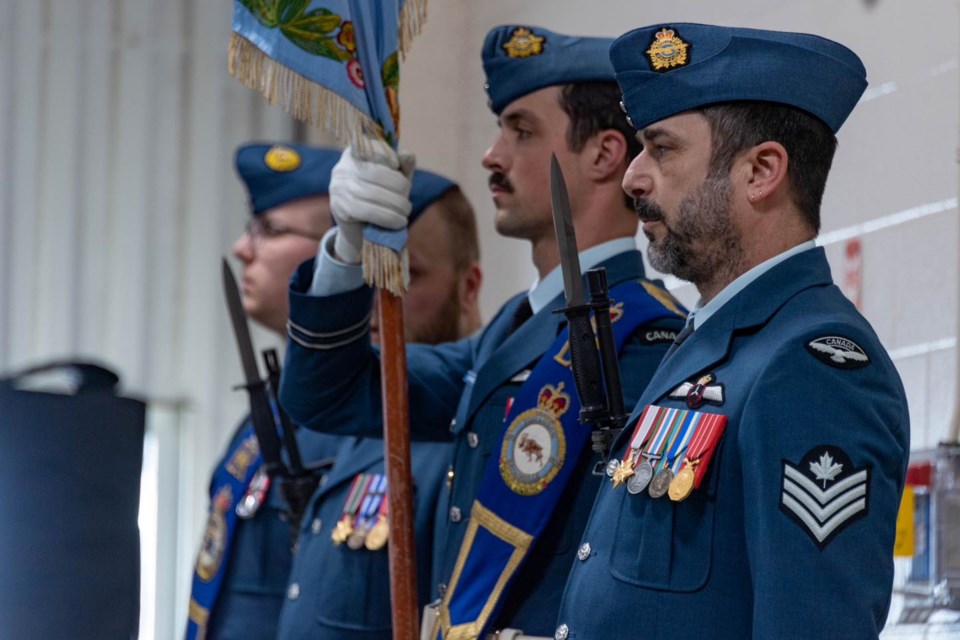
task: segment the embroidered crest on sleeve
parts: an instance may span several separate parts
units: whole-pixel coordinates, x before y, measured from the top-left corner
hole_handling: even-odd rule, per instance
[[[867,366],[872,361],[862,348],[854,341],[842,336],[823,336],[806,343],[807,350],[820,361],[837,368],[846,369],[857,369]]]
[[[781,511],[795,521],[810,537],[821,550],[846,526],[867,515],[869,508],[869,489],[871,470],[869,465],[856,470],[847,454],[836,446],[822,445],[810,450],[797,465],[786,460],[782,461],[782,487],[780,503]]]

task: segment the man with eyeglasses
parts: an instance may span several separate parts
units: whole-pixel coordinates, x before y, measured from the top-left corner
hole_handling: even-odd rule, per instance
[[[248,417],[240,425],[211,479],[209,515],[196,565],[186,638],[257,640],[276,638],[284,596],[298,595],[299,585],[288,588],[292,559],[288,507],[277,486],[272,486],[263,473],[257,440]],[[241,288],[243,308],[251,319],[275,333],[285,335],[288,315],[287,284],[299,264],[315,256],[319,239],[332,225],[328,193],[331,171],[341,154],[336,150],[297,145],[247,144],[236,151],[236,170],[247,188],[252,216],[232,250],[242,264]],[[477,306],[480,281],[476,232],[472,209],[454,183],[428,171],[414,174],[412,197],[416,213],[448,222],[410,229],[411,299],[419,308],[407,318],[412,339],[450,339],[479,325]],[[305,465],[326,469],[303,519],[297,560],[314,582],[304,585],[305,592],[318,582],[326,594],[354,593],[367,600],[371,593],[387,593],[385,567],[380,586],[375,579],[387,552],[335,547],[329,536],[336,517],[323,527],[319,518],[331,510],[340,513],[353,478],[383,471],[383,442],[325,435],[299,429],[296,438]],[[429,531],[448,456],[446,445],[425,443],[414,446],[418,528]],[[292,622],[313,623],[313,616],[295,608],[286,616],[288,630]],[[451,291],[459,291],[456,317],[451,322],[440,320],[449,316]],[[473,247],[466,260],[456,260],[451,245]],[[324,602],[314,592],[310,605]]]

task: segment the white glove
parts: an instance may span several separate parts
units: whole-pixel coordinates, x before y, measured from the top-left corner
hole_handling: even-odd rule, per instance
[[[338,226],[334,247],[335,256],[347,264],[356,264],[360,262],[364,226],[370,224],[386,229],[397,230],[405,227],[411,210],[409,195],[415,159],[412,154],[398,154],[387,144],[378,140],[370,140],[370,151],[367,159],[361,159],[354,148],[347,147],[332,171],[329,189],[331,212]]]

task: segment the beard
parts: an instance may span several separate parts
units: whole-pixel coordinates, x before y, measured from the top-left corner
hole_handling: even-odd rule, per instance
[[[728,176],[708,176],[694,193],[689,194],[680,204],[674,221],[668,225],[662,208],[646,199],[640,198],[635,201],[634,208],[643,221],[657,220],[667,229],[664,237],[657,241],[645,232],[649,240],[648,255],[651,266],[663,273],[668,273],[695,284],[714,281],[719,275],[736,269],[743,259],[743,250],[739,235],[732,222],[730,210],[732,187]]]
[[[428,323],[416,328],[407,325],[406,330],[408,342],[428,344],[437,344],[457,340],[460,336],[460,301],[458,288],[456,280],[445,298],[443,305],[431,319]]]

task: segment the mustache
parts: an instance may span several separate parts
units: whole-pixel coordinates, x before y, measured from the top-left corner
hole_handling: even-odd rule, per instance
[[[489,175],[488,183],[490,187],[497,187],[509,193],[513,193],[513,188],[506,176],[500,172],[494,172]]]
[[[641,221],[659,221],[664,219],[664,210],[657,205],[644,198],[635,198],[633,202],[633,207]]]

